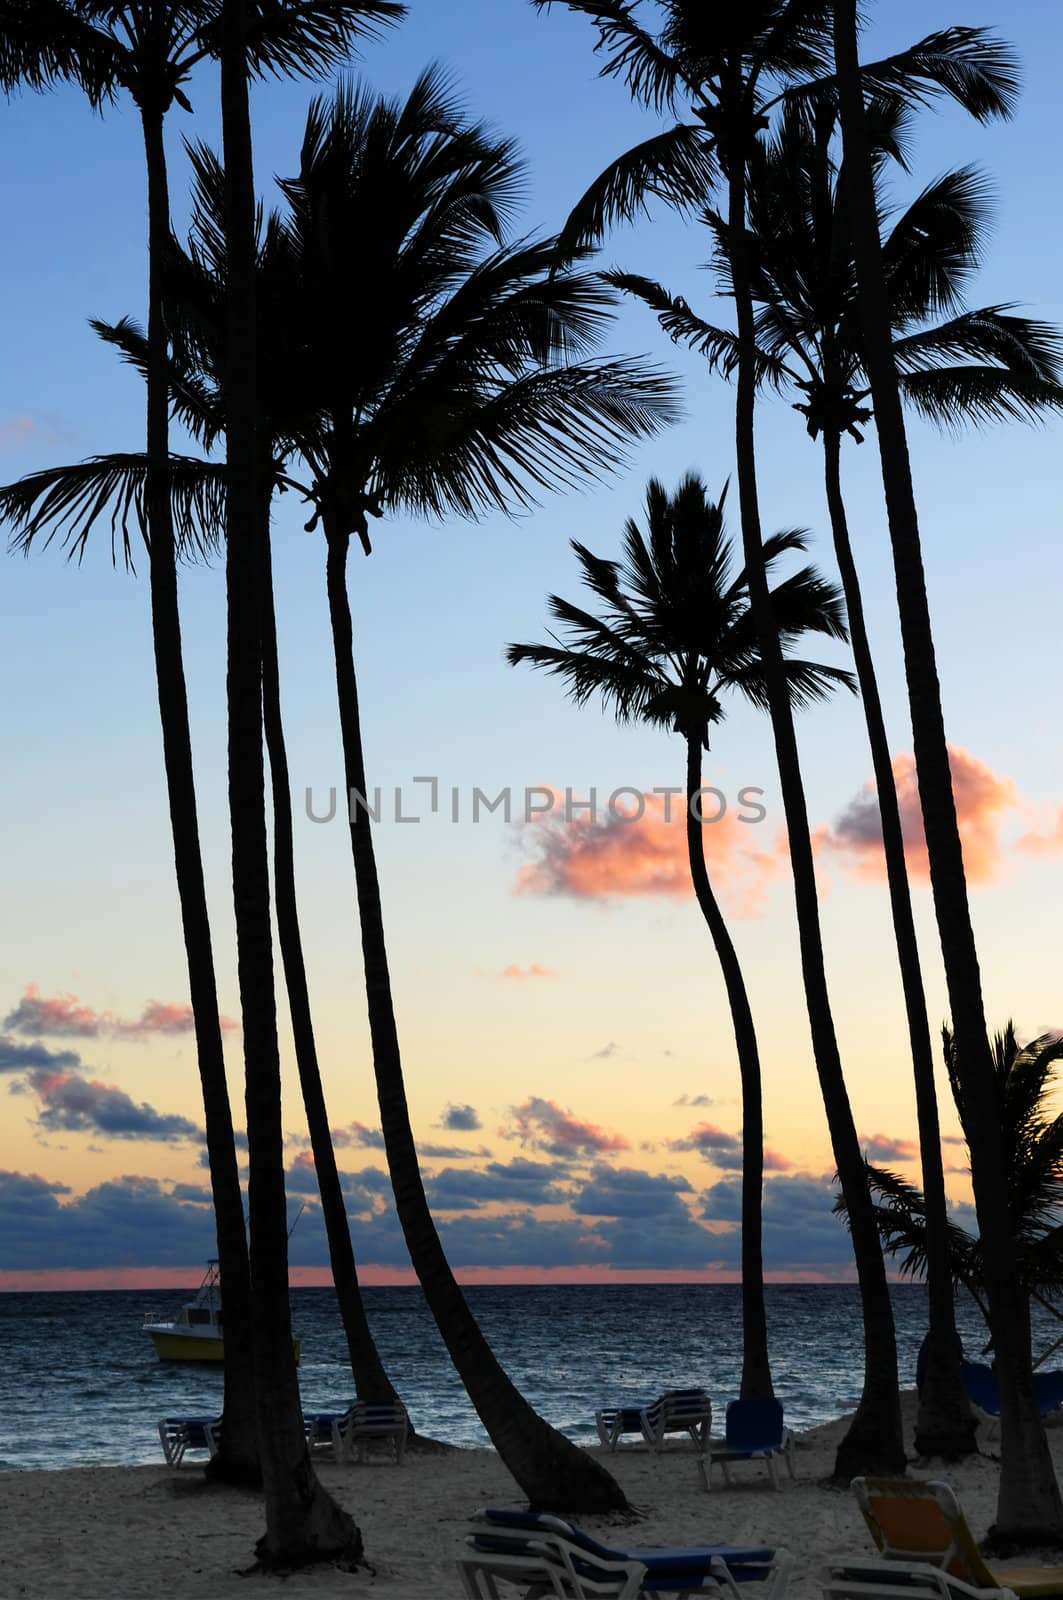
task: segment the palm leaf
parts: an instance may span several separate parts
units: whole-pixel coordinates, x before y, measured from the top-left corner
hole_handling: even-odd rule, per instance
[[[0,519],[13,527],[12,548],[27,554],[38,541],[46,546],[57,538],[72,559],[82,560],[89,538],[101,520],[109,528],[112,559],[134,570],[134,532],[148,544],[148,526],[145,502],[148,459],[142,454],[111,454],[36,472],[0,489]],[[225,510],[225,466],[172,454],[165,468],[169,481],[174,534],[179,554],[185,559],[206,558],[219,548],[223,534]]]
[[[564,257],[584,246],[599,244],[610,227],[647,213],[649,200],[656,198],[681,211],[692,211],[704,206],[718,178],[718,164],[703,127],[680,123],[645,140],[616,159],[596,178],[573,208],[560,234],[559,247]]]

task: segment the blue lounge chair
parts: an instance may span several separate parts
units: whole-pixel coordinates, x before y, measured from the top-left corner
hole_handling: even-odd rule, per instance
[[[1045,1372],[1034,1372],[1034,1385],[1042,1417],[1051,1415],[1063,1408],[1063,1371],[1052,1370]]]
[[[172,1467],[179,1467],[188,1450],[205,1450],[211,1458],[217,1453],[220,1441],[221,1417],[185,1417],[169,1417],[161,1419],[158,1424],[159,1437],[167,1464]]]
[[[737,1597],[738,1584],[754,1582],[768,1583],[771,1600],[784,1600],[792,1562],[788,1552],[762,1547],[732,1546],[721,1544],[692,1547],[640,1547],[620,1550],[603,1543],[582,1529],[549,1514],[492,1508],[478,1513],[478,1525],[467,1541],[475,1554],[458,1566],[475,1567],[481,1575],[506,1576],[519,1569],[521,1560],[541,1554],[545,1544],[567,1560],[575,1579],[568,1590],[545,1589],[546,1593],[594,1594],[611,1591],[577,1586],[582,1580],[592,1584],[591,1563],[643,1568],[638,1588],[613,1591],[639,1595],[692,1595],[724,1593]],[[466,1581],[467,1596],[493,1595],[491,1588],[474,1588]],[[630,1572],[615,1576],[631,1578]]]
[[[791,1478],[795,1477],[793,1459],[793,1434],[784,1426],[783,1406],[775,1398],[750,1398],[731,1402],[727,1407],[725,1437],[721,1444],[712,1444],[698,1462],[703,1487],[708,1491],[711,1487],[711,1473],[714,1463],[720,1465],[726,1483],[730,1485],[729,1466],[738,1461],[765,1460],[773,1486],[778,1490],[780,1486],[775,1459],[781,1455],[785,1460]]]

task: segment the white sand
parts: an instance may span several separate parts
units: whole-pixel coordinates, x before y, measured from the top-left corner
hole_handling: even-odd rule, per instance
[[[196,1467],[92,1468],[0,1474],[0,1597],[39,1600],[212,1600],[217,1597],[379,1596],[381,1600],[445,1600],[460,1594],[453,1560],[461,1551],[470,1513],[487,1504],[521,1505],[521,1493],[492,1451],[462,1451],[440,1456],[409,1456],[401,1469],[383,1460],[340,1468],[323,1456],[317,1463],[322,1480],[359,1522],[375,1575],[320,1568],[286,1578],[238,1575],[252,1563],[254,1542],[263,1530],[262,1501],[251,1493],[205,1488]],[[676,1445],[657,1458],[633,1448],[605,1458],[643,1518],[633,1525],[612,1525],[600,1518],[583,1521],[615,1545],[720,1541],[787,1546],[796,1556],[794,1600],[811,1600],[818,1592],[815,1575],[819,1562],[837,1553],[870,1551],[870,1542],[850,1494],[823,1487],[844,1422],[835,1422],[798,1437],[797,1481],[774,1493],[761,1466],[738,1467],[730,1490],[714,1472],[712,1494],[703,1493],[691,1452]],[[998,1468],[993,1458],[979,1457],[958,1467],[921,1473],[953,1481],[976,1536],[981,1538],[994,1516]],[[1063,1428],[1050,1433],[1058,1470],[1063,1468]],[[905,1396],[906,1435],[911,1440],[915,1397]]]

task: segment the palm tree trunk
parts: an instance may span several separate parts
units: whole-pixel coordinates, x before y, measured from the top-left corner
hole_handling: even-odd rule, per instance
[[[994,1078],[954,800],[904,419],[895,366],[859,71],[855,0],[839,0],[834,12],[834,37],[847,189],[863,331],[865,365],[872,394],[892,548],[921,805],[961,1083],[968,1112],[972,1173],[1002,1405],[1001,1465],[996,1532],[1001,1539],[1063,1540],[1063,1507],[1033,1387],[1026,1298],[1016,1264]]]
[[[479,1328],[448,1263],[427,1202],[409,1116],[389,973],[378,876],[369,813],[350,799],[352,849],[361,933],[368,1010],[381,1123],[397,1209],[410,1257],[443,1340],[473,1404],[502,1459],[535,1509],[597,1513],[626,1509],[628,1503],[618,1484],[599,1464],[539,1418],[506,1375]],[[353,650],[353,629],[345,576],[349,534],[326,519],[328,599],[332,626],[346,782],[349,797],[367,793]]]
[[[836,555],[845,596],[851,642],[864,710],[882,826],[886,872],[913,1064],[925,1205],[929,1326],[926,1375],[919,1401],[915,1443],[918,1454],[953,1459],[977,1452],[975,1420],[963,1385],[960,1368],[962,1349],[957,1333],[948,1240],[948,1221],[932,1045],[905,855],[901,821],[877,679],[865,623],[861,591],[851,545],[840,477],[840,436],[829,428],[824,434],[825,484]]]
[[[853,1475],[903,1473],[905,1463],[898,1388],[895,1328],[887,1278],[862,1155],[843,1074],[826,979],[814,865],[799,756],[780,642],[775,626],[763,556],[755,461],[755,330],[745,231],[745,160],[737,148],[730,159],[728,231],[739,345],[736,409],[736,456],[743,543],[751,603],[765,677],[789,841],[804,983],[814,1054],[838,1175],[846,1202],[861,1294],[865,1347],[865,1373],[861,1402],[836,1455],[835,1476],[846,1483]]]
[[[148,184],[149,240],[149,307],[147,337],[147,466],[146,501],[153,645],[170,819],[202,1095],[225,1316],[224,1417],[220,1451],[209,1467],[210,1476],[232,1482],[259,1482],[252,1354],[252,1324],[247,1241],[226,1073],[199,833],[181,635],[175,550],[168,475],[168,432],[167,343],[162,304],[163,259],[171,238],[162,110],[144,107],[142,117]]]
[[[262,630],[264,727],[270,767],[274,825],[274,863],[276,918],[292,1024],[295,1052],[328,1242],[331,1268],[358,1399],[370,1401],[398,1399],[375,1344],[362,1300],[347,1213],[331,1136],[316,1047],[297,905],[290,781],[281,709],[275,608],[270,548],[268,505],[263,518]]]
[[[762,1255],[763,1116],[761,1073],[756,1033],[743,975],[731,937],[713,892],[705,865],[703,831],[698,798],[702,780],[701,740],[697,734],[687,734],[687,794],[686,828],[689,863],[696,897],[720,962],[733,1024],[741,1078],[743,1137],[741,1252],[743,1331],[743,1360],[740,1397],[772,1397],[773,1389],[769,1358]]]
[[[359,1529],[322,1488],[311,1465],[303,1429],[290,1323],[280,1073],[273,971],[262,733],[261,638],[261,509],[257,439],[254,193],[245,45],[246,0],[224,0],[221,74],[228,296],[227,451],[228,482],[227,561],[229,788],[234,902],[243,1029],[249,1162],[250,1252],[259,1437],[267,1526],[256,1550],[263,1565],[301,1566],[322,1559],[360,1560],[363,1552]]]

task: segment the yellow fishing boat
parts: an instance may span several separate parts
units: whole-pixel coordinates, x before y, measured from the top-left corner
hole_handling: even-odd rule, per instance
[[[150,1336],[158,1358],[164,1361],[193,1362],[221,1362],[224,1357],[223,1323],[219,1266],[217,1260],[210,1260],[206,1274],[194,1299],[185,1303],[174,1320],[162,1320],[154,1313],[146,1313],[144,1320],[144,1331]],[[300,1340],[293,1337],[293,1353],[297,1364],[300,1358]]]

